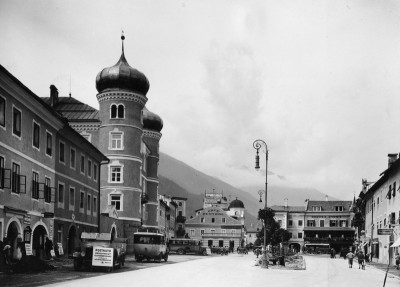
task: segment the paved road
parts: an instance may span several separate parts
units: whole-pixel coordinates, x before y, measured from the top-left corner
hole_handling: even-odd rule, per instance
[[[331,259],[327,257],[313,256],[305,256],[307,270],[288,270],[276,268],[265,269],[255,266],[254,256],[233,254],[228,256],[217,256],[174,264],[160,265],[156,267],[143,269],[129,272],[112,274],[60,283],[48,286],[107,286],[160,286],[164,287],[189,286],[212,286],[225,287],[239,286],[243,287],[250,286],[299,287],[308,287],[312,286],[325,287],[370,287],[383,286],[385,273],[380,270],[367,266],[365,270],[360,270],[356,264],[351,270],[344,259]],[[390,275],[387,279],[385,287],[400,287],[400,279]]]

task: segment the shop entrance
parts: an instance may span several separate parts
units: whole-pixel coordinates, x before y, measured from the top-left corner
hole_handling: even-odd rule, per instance
[[[45,239],[47,235],[46,229],[42,225],[38,225],[33,231],[32,244],[33,255],[40,258],[40,259],[44,259],[45,257],[45,253],[44,249]]]
[[[71,226],[68,235],[68,255],[71,256],[72,256],[73,252],[74,252],[76,247],[77,247],[77,242],[76,244],[77,238],[77,234],[75,226]]]
[[[14,255],[17,248],[18,229],[16,222],[11,222],[7,230],[7,238],[8,242],[11,247],[10,257],[11,255],[13,259],[14,257]]]

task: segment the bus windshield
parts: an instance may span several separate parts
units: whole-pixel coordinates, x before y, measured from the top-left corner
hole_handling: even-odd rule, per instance
[[[164,244],[165,242],[164,237],[163,235],[155,234],[135,234],[134,237],[134,244]]]

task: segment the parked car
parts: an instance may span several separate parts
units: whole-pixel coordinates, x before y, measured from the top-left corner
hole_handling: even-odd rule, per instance
[[[89,233],[83,232],[81,235],[81,241],[79,251],[73,252],[74,268],[77,272],[78,271],[85,267],[91,270],[95,267],[104,267],[111,271],[115,268],[120,268],[124,265],[126,253],[126,238],[116,238],[111,241],[111,234],[107,233]],[[102,254],[97,254],[97,250],[101,250]],[[95,257],[92,256],[95,249]],[[97,256],[99,260],[96,259]]]

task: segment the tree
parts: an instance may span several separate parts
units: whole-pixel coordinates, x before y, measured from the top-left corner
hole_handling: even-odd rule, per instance
[[[260,209],[258,213],[258,219],[266,223],[266,244],[276,245],[282,242],[288,241],[290,238],[290,234],[287,230],[280,228],[279,222],[276,222],[274,218],[275,214],[271,207],[266,209]],[[262,245],[264,241],[264,224],[263,227],[259,233],[257,234],[257,238],[261,240]]]

